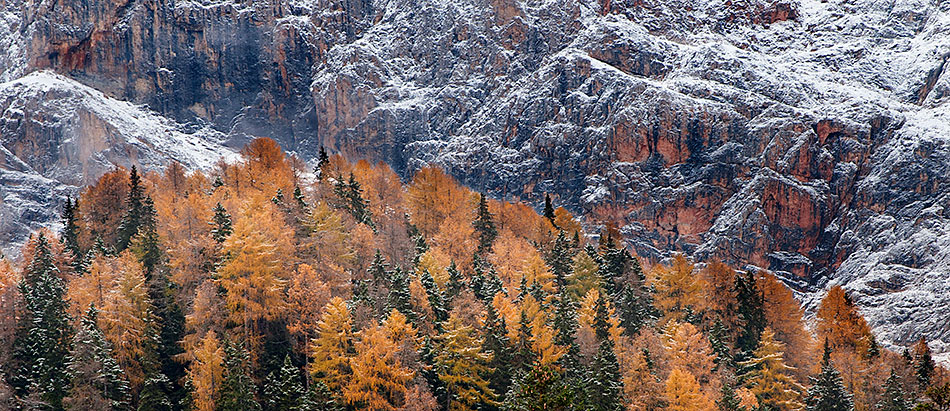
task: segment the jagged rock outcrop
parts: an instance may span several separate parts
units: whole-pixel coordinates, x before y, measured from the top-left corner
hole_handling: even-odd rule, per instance
[[[661,259],[673,250],[777,271],[812,304],[829,281],[846,285],[886,343],[905,344],[924,334],[938,343],[950,344],[950,329],[932,313],[947,300],[946,278],[950,275],[950,235],[945,209],[950,191],[949,105],[950,5],[934,1],[706,0],[85,0],[1,0],[0,43],[10,50],[0,58],[0,78],[9,81],[36,70],[52,70],[115,99],[147,106],[186,134],[203,128],[197,139],[237,146],[252,136],[270,136],[307,158],[323,145],[349,156],[385,160],[404,176],[426,163],[441,164],[466,183],[496,195],[536,201],[546,192],[591,221],[615,221],[641,256]],[[21,169],[69,184],[82,156],[59,151],[60,163],[30,163],[26,148],[37,142],[47,122],[17,122],[14,110],[3,111],[5,170]],[[94,120],[80,120],[76,138],[99,144],[104,164],[120,160],[121,131],[103,134]],[[58,133],[52,133],[46,151],[56,152]],[[19,100],[55,98],[53,94],[32,94]]]

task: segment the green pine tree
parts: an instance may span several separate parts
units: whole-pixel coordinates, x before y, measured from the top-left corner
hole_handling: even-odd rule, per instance
[[[907,400],[907,396],[903,389],[900,379],[893,370],[885,383],[885,391],[882,398],[876,405],[876,411],[909,411],[912,407],[911,403]]]
[[[588,396],[587,404],[591,410],[602,411],[617,411],[623,409],[622,395],[623,391],[623,386],[619,363],[614,350],[614,344],[609,335],[609,321],[605,298],[602,294],[596,303],[596,315],[594,324],[595,332],[599,345],[598,350],[590,366],[586,383]]]
[[[139,395],[139,403],[137,411],[171,411],[179,408],[173,406],[168,394],[170,390],[171,384],[167,376],[156,368],[147,374]]]
[[[130,405],[129,385],[123,376],[123,371],[112,355],[112,348],[97,325],[98,311],[91,305],[75,334],[68,368],[71,379],[69,395],[62,400],[67,409],[128,410]]]
[[[927,343],[926,339],[922,337],[920,341],[916,345],[917,351],[914,360],[915,362],[914,367],[917,380],[922,391],[926,389],[930,384],[936,368],[929,345]]]
[[[714,360],[717,365],[717,368],[723,366],[721,365],[731,366],[733,359],[726,339],[728,338],[728,331],[722,322],[718,317],[709,333],[709,342],[713,352],[717,356]]]
[[[341,176],[334,185],[333,193],[337,196],[338,202],[338,207],[348,212],[359,223],[365,224],[375,230],[375,226],[372,220],[372,214],[368,207],[368,202],[362,196],[363,190],[353,174],[351,173],[348,181],[344,182]]]
[[[18,286],[23,299],[23,319],[19,321],[13,346],[14,371],[10,382],[21,398],[28,397],[31,392],[50,409],[62,409],[62,401],[66,394],[70,383],[68,364],[72,332],[65,299],[66,288],[53,259],[49,243],[42,231],[37,237],[33,256],[24,273],[24,277]]]
[[[534,339],[531,324],[525,310],[521,310],[519,320],[517,337],[512,364],[513,374],[525,374],[530,370],[537,359],[537,356],[533,349],[533,343]]]
[[[319,151],[318,157],[317,164],[314,170],[318,180],[322,180],[325,174],[325,169],[329,162],[329,158],[324,146],[321,145]]]
[[[433,321],[437,326],[448,319],[448,311],[444,299],[443,294],[432,276],[427,270],[423,270],[420,280],[426,292],[428,300],[434,316]]]
[[[225,358],[224,363],[225,372],[220,391],[220,399],[216,405],[217,409],[223,411],[257,411],[262,409],[256,400],[254,395],[255,385],[249,373],[249,355],[246,350],[227,339],[224,345]]]
[[[133,237],[130,248],[144,266],[147,280],[154,276],[159,266],[162,262],[163,254],[157,229],[156,212],[151,197],[146,196],[142,203],[137,234]]]
[[[758,289],[753,271],[748,271],[744,278],[741,274],[736,276],[735,283],[735,291],[737,292],[738,316],[742,322],[742,329],[737,341],[737,349],[744,360],[757,347],[762,333],[767,324],[764,312],[764,297]]]
[[[536,364],[528,373],[519,378],[506,398],[502,406],[503,409],[511,411],[538,411],[576,409],[583,409],[575,405],[576,393],[572,386],[567,383],[562,374],[549,365]]]
[[[568,277],[572,274],[573,253],[570,244],[562,230],[558,230],[558,234],[555,240],[554,245],[548,257],[547,261],[555,278],[555,285],[559,293],[567,287]]]
[[[142,219],[143,208],[145,197],[144,190],[136,168],[133,164],[130,174],[129,191],[126,201],[126,210],[117,229],[117,241],[116,248],[119,252],[123,251],[130,245],[133,238],[138,232]]]
[[[850,411],[854,410],[854,406],[851,394],[847,392],[839,373],[834,367],[830,360],[831,350],[826,339],[823,358],[821,365],[821,371],[818,376],[811,378],[812,385],[807,391],[805,402],[807,411]]]
[[[477,253],[481,255],[486,255],[491,253],[493,244],[498,234],[493,220],[493,216],[489,211],[487,201],[484,194],[479,194],[479,204],[476,219],[472,222],[478,236],[478,249]]]
[[[217,243],[221,244],[231,235],[233,231],[231,215],[225,209],[219,201],[213,209],[214,214],[211,221],[208,223],[212,226],[211,233],[212,237]]]
[[[318,381],[311,384],[310,388],[302,400],[300,407],[300,411],[344,411],[345,407],[341,403],[338,397],[334,395],[324,382]]]
[[[415,324],[418,319],[418,317],[412,307],[411,302],[411,295],[409,285],[409,277],[404,271],[397,267],[391,274],[390,279],[391,286],[388,298],[387,311],[396,310],[400,311],[411,323]]]
[[[270,411],[301,411],[301,401],[304,391],[300,376],[300,370],[292,363],[289,355],[284,358],[283,365],[279,370],[271,372],[266,379],[264,387],[264,393],[263,397],[267,400],[265,410]]]
[[[551,224],[556,226],[555,222],[555,214],[550,195],[546,193],[545,196],[543,212],[543,216],[551,222]]]
[[[458,269],[454,260],[453,260],[447,270],[449,278],[446,287],[446,304],[447,306],[459,295],[466,285],[463,277],[461,273]]]
[[[494,393],[507,393],[512,381],[512,353],[505,319],[500,316],[492,304],[486,304],[486,316],[484,324],[482,352],[491,353],[491,359],[488,365],[492,371],[489,380],[489,386]]]
[[[86,271],[86,262],[84,253],[81,250],[79,243],[79,233],[80,229],[78,223],[78,199],[75,203],[71,198],[67,197],[64,207],[61,219],[64,228],[61,239],[65,249],[69,252],[72,259],[72,266],[77,273],[82,273]]]
[[[716,402],[719,411],[745,411],[745,408],[741,406],[741,400],[737,397],[733,387],[729,384],[722,384],[721,397]]]

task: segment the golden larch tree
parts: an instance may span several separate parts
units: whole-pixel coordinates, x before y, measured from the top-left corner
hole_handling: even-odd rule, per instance
[[[695,377],[691,373],[675,367],[672,371],[666,381],[664,394],[668,404],[666,409],[670,411],[712,411],[716,409],[714,402],[701,392],[701,388]]]
[[[822,301],[816,314],[818,335],[820,340],[827,339],[833,352],[848,350],[862,355],[866,354],[873,336],[867,323],[858,311],[853,301],[847,295],[842,287],[836,285],[829,289]]]
[[[669,320],[683,321],[688,312],[699,313],[704,309],[703,296],[704,283],[694,272],[694,265],[681,254],[675,254],[671,266],[657,265],[651,272],[652,284],[656,290],[655,306],[660,310],[663,316],[659,323],[664,324]]]
[[[342,388],[347,378],[351,373],[349,366],[349,359],[353,349],[351,316],[344,300],[338,297],[333,297],[323,309],[323,313],[319,322],[317,336],[312,343],[311,352],[312,358],[310,372],[315,380],[324,382],[333,392]]]
[[[380,326],[373,325],[360,331],[358,340],[355,345],[356,354],[350,361],[352,375],[343,389],[343,397],[347,404],[358,410],[369,410],[390,411],[402,406],[407,388],[406,385],[413,376],[412,371],[402,365],[396,357],[397,345],[390,337],[388,330]]]
[[[791,410],[797,410],[803,406],[797,401],[804,389],[793,377],[794,368],[789,366],[785,363],[784,354],[785,345],[775,340],[774,333],[769,327],[762,332],[758,346],[750,359],[739,363],[741,367],[751,370],[739,378],[758,398],[762,404],[784,411]]]
[[[195,352],[195,357],[188,370],[188,374],[193,390],[194,407],[198,411],[214,411],[219,395],[219,391],[223,382],[224,366],[224,353],[217,335],[213,332],[209,332],[202,341]]]

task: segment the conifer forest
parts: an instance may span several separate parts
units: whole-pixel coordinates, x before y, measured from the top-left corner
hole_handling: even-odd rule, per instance
[[[321,149],[315,168],[282,151],[275,141],[261,137],[245,145],[236,161],[220,161],[209,170],[193,172],[174,162],[158,173],[117,167],[67,201],[61,212],[62,232],[34,231],[17,260],[0,259],[0,408],[14,410],[213,410],[314,411],[396,410],[439,411],[493,410],[848,411],[950,410],[950,372],[936,363],[926,340],[899,352],[881,346],[847,292],[838,285],[829,289],[812,318],[806,315],[794,292],[769,271],[736,269],[718,261],[692,261],[679,253],[663,261],[642,260],[609,223],[592,233],[548,196],[540,212],[520,201],[498,201],[464,187],[437,167],[425,167],[404,182],[386,163],[352,162]]]

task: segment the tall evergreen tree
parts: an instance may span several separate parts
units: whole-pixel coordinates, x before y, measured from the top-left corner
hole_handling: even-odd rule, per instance
[[[225,370],[224,377],[220,391],[220,398],[215,407],[221,411],[256,411],[261,410],[260,404],[256,401],[254,394],[255,386],[248,371],[249,363],[249,355],[247,351],[229,340],[225,340],[224,349],[225,356],[224,363]]]
[[[212,226],[211,233],[212,237],[217,243],[221,244],[230,236],[233,231],[231,215],[225,209],[219,201],[212,210],[214,214],[211,221],[208,223]]]
[[[562,230],[558,230],[558,234],[555,240],[553,248],[548,257],[548,264],[551,268],[553,274],[555,278],[555,284],[559,293],[566,288],[568,279],[572,271],[572,263],[573,255],[570,244]]]
[[[764,311],[764,297],[757,287],[754,272],[748,271],[744,278],[741,274],[736,276],[735,285],[735,291],[737,292],[738,314],[743,326],[737,341],[737,348],[743,359],[748,357],[751,353],[758,346],[760,337],[767,324]]]
[[[808,389],[805,400],[806,408],[807,411],[850,411],[854,410],[854,406],[851,394],[847,392],[839,373],[832,364],[830,359],[831,351],[827,339],[825,342],[824,353],[821,365],[821,371],[817,377],[812,377],[811,381],[813,385]]]
[[[892,369],[890,376],[885,383],[885,391],[882,398],[877,404],[875,410],[878,411],[909,411],[913,405],[907,400],[906,395],[903,389],[900,379]]]
[[[713,352],[717,356],[714,360],[718,368],[724,365],[731,366],[733,359],[726,339],[728,338],[728,332],[721,320],[718,317],[709,333],[709,342]]]
[[[588,405],[591,410],[602,411],[617,411],[623,409],[622,395],[623,391],[623,386],[619,363],[614,350],[614,344],[609,334],[609,315],[607,310],[606,297],[602,295],[597,299],[594,327],[596,336],[599,346],[589,370],[587,379]]]
[[[428,301],[434,315],[433,322],[438,326],[448,319],[448,311],[444,299],[442,291],[439,288],[431,274],[426,270],[424,270],[420,276],[420,281],[426,292]]]
[[[484,324],[482,351],[492,355],[487,367],[492,371],[489,380],[489,386],[493,392],[501,394],[508,392],[512,379],[512,359],[511,348],[505,319],[500,316],[492,304],[486,304],[486,316]]]
[[[314,170],[318,180],[322,180],[325,175],[324,171],[326,167],[329,163],[329,157],[324,146],[321,145],[319,151],[318,157],[317,164]]]
[[[721,390],[721,397],[715,402],[719,411],[743,411],[746,409],[741,406],[741,401],[737,396],[733,387],[729,384],[723,384]]]
[[[917,380],[922,391],[926,389],[930,384],[936,368],[935,363],[932,357],[932,353],[926,340],[923,336],[915,345],[915,354],[914,358],[915,362],[914,367]]]
[[[144,266],[147,280],[152,278],[162,262],[163,254],[157,229],[156,213],[153,201],[150,196],[146,196],[142,203],[137,233],[133,238],[130,248]]]
[[[464,279],[461,273],[458,269],[454,260],[453,260],[447,270],[448,275],[449,277],[446,288],[446,305],[448,306],[460,293],[466,286]]]
[[[78,200],[74,202],[71,198],[67,197],[64,207],[61,219],[63,226],[62,240],[65,249],[69,252],[72,259],[72,266],[77,273],[85,272],[85,256],[80,247],[79,242],[78,208]]]
[[[304,411],[344,411],[345,409],[338,397],[332,392],[326,384],[321,381],[313,382],[302,400],[299,410]]]
[[[555,214],[550,195],[546,193],[545,196],[543,212],[543,216],[551,222],[551,224],[556,226],[555,221]]]
[[[375,230],[375,226],[372,220],[372,214],[368,207],[368,201],[362,198],[363,189],[352,173],[351,173],[348,181],[344,182],[341,176],[335,184],[333,190],[338,199],[338,203],[337,207],[347,211],[359,223],[365,224]]]
[[[133,165],[131,169],[129,183],[129,190],[125,205],[126,209],[119,226],[117,230],[117,240],[116,249],[120,252],[124,250],[130,245],[133,238],[138,232],[141,223],[145,196],[137,168]]]
[[[265,410],[270,411],[299,411],[304,392],[304,389],[300,379],[300,370],[292,363],[289,354],[284,359],[282,367],[278,370],[270,373],[266,379],[264,386],[264,393],[263,397],[267,400]]]
[[[520,377],[504,401],[503,408],[508,411],[534,411],[582,409],[576,402],[576,394],[573,388],[566,382],[564,377],[551,365],[536,364],[528,373]]]
[[[410,281],[408,275],[398,267],[391,273],[390,279],[391,287],[388,298],[387,311],[390,311],[394,309],[399,311],[414,324],[418,318],[411,305],[411,295],[409,285]]]
[[[31,392],[50,409],[61,409],[70,381],[67,369],[72,332],[65,299],[65,285],[54,262],[49,243],[42,231],[35,240],[34,254],[24,273],[24,277],[19,286],[24,305],[23,318],[18,323],[13,348],[14,371],[10,383],[21,397],[27,397]]]
[[[512,364],[513,374],[525,374],[530,370],[537,359],[537,356],[533,349],[534,339],[531,324],[526,312],[521,309],[518,327],[517,337]]]
[[[608,236],[603,246],[604,251],[603,256],[595,259],[599,262],[599,272],[606,292],[615,302],[621,324],[627,334],[633,336],[645,325],[652,323],[660,315],[654,305],[653,294],[646,284],[646,279],[638,259],[632,256],[628,250]],[[596,255],[596,250],[590,248],[585,252]]]
[[[129,384],[123,377],[123,371],[113,357],[111,346],[102,333],[97,324],[98,311],[91,305],[73,338],[73,347],[69,364],[69,372],[71,379],[69,394],[63,401],[66,408],[81,410],[128,410],[130,405]]]
[[[137,411],[170,411],[181,408],[173,406],[168,394],[170,390],[171,384],[167,376],[160,371],[157,367],[153,367],[153,369],[147,374],[139,395],[139,403]]]
[[[478,236],[478,254],[482,255],[486,255],[492,251],[492,246],[498,233],[494,223],[492,214],[489,211],[487,201],[484,194],[479,194],[479,204],[476,218],[473,224]]]

